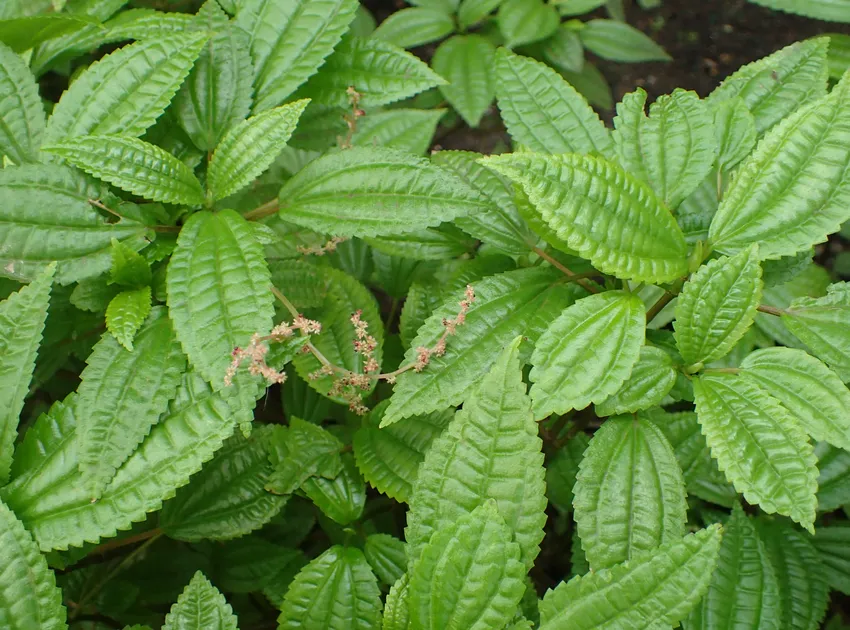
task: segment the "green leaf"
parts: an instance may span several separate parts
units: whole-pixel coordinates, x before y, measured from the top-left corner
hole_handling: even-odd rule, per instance
[[[167,302],[176,333],[191,364],[217,391],[223,387],[225,374],[231,362],[233,348],[248,346],[252,334],[267,335],[272,327],[273,297],[269,290],[270,278],[261,247],[254,239],[247,222],[235,212],[226,210],[217,213],[201,212],[192,215],[182,228],[167,271]]]
[[[530,391],[534,406],[535,418],[541,419],[553,413],[562,414],[573,409],[583,409],[591,403],[600,403],[619,390],[629,377],[640,355],[640,349],[644,342],[645,312],[643,303],[638,296],[619,291],[608,291],[579,300],[553,321],[537,342],[531,361],[533,367],[529,376],[533,384]]]
[[[817,468],[812,447],[799,423],[780,403],[747,380],[729,373],[711,373],[693,379],[696,407],[699,421],[713,456],[726,476],[751,504],[758,504],[767,514],[776,512],[789,516],[812,532],[815,517]]]
[[[546,504],[542,446],[522,379],[519,345],[522,339],[517,336],[501,354],[473,392],[465,398],[464,405],[444,432],[431,445],[420,468],[410,501],[405,539],[410,563],[415,565],[431,536],[492,498],[520,547],[522,562],[528,567],[532,565],[542,539]]]
[[[382,630],[408,630],[410,622],[409,603],[409,574],[405,573],[391,588],[387,596],[384,608],[382,624]]]
[[[235,593],[248,593],[281,586],[281,579],[291,572],[291,579],[307,562],[302,552],[270,542],[258,536],[249,535],[230,542],[222,547],[215,555],[215,563],[219,570],[215,576],[223,591]],[[284,592],[280,592],[281,600]]]
[[[159,525],[170,538],[191,542],[207,539],[228,540],[242,536],[262,527],[281,511],[288,498],[274,495],[266,491],[264,487],[272,473],[267,442],[271,432],[271,427],[256,428],[248,439],[238,433],[231,437],[209,462],[190,480],[189,484],[177,491],[174,498],[165,503],[159,519]]]
[[[366,537],[364,548],[364,553],[374,572],[385,585],[392,586],[405,575],[407,568],[407,559],[405,551],[405,543],[394,537],[386,534],[373,534]]]
[[[366,491],[365,482],[356,467],[352,453],[346,453],[341,456],[342,466],[341,472],[332,479],[328,479],[321,476],[310,477],[301,484],[301,489],[326,516],[342,525],[347,525],[357,520],[362,516],[366,498]]]
[[[567,514],[572,511],[574,495],[573,493],[580,462],[591,438],[585,432],[579,432],[565,443],[546,464],[546,482],[547,494],[550,502],[560,513]]]
[[[544,58],[555,67],[564,70],[579,73],[583,70],[585,61],[582,43],[577,32],[566,23],[562,23],[556,33],[544,43],[543,52]]]
[[[357,129],[352,136],[352,145],[357,146],[380,146],[393,148],[419,155],[424,154],[430,147],[438,124],[447,110],[424,110],[395,108],[387,111],[372,112],[358,120]]]
[[[19,418],[28,393],[47,315],[55,265],[51,265],[30,284],[23,287],[0,303],[0,385],[0,467],[0,487],[8,481],[13,452],[15,448]]]
[[[751,326],[761,298],[762,286],[758,246],[752,246],[734,256],[716,259],[703,266],[687,281],[676,303],[675,336],[677,347],[685,362],[690,365],[715,361],[726,355],[744,335]]]
[[[496,93],[502,117],[513,141],[538,152],[557,154],[573,152],[584,153],[596,152],[602,155],[610,155],[614,149],[610,133],[584,98],[554,70],[532,59],[516,55],[505,49],[498,49],[496,57]]]
[[[449,82],[439,88],[444,97],[470,127],[477,127],[493,101],[495,94],[495,84],[493,74],[493,66],[497,49],[489,40],[479,35],[456,35],[443,42],[434,53],[432,60],[432,68]]]
[[[409,606],[412,626],[422,628],[459,628],[478,630],[501,627],[511,619],[525,590],[524,578],[527,567],[521,562],[519,545],[512,541],[512,532],[499,512],[495,502],[491,499],[436,531],[413,569],[409,586]]]
[[[773,9],[821,20],[846,23],[850,22],[850,7],[839,0],[750,0],[756,4]]]
[[[266,489],[277,494],[291,494],[312,476],[322,476],[332,479],[340,474],[342,464],[339,454],[343,445],[336,436],[321,427],[292,416],[286,429],[281,428],[271,439],[270,458],[274,470],[266,484]]]
[[[500,32],[504,38],[506,46],[510,49],[546,39],[557,31],[560,20],[555,8],[542,0],[503,0],[499,7],[497,19]]]
[[[590,12],[606,4],[607,0],[559,0],[555,3],[561,16],[571,16],[582,15]]]
[[[403,418],[439,410],[460,404],[477,380],[490,369],[502,348],[518,335],[522,335],[533,344],[553,319],[583,293],[574,285],[563,286],[559,282],[563,276],[553,269],[535,268],[513,271],[492,276],[474,284],[476,298],[466,315],[465,323],[458,334],[447,339],[445,355],[431,357],[429,365],[421,372],[408,371],[399,376],[381,425],[387,426]],[[457,291],[425,321],[406,353],[403,364],[415,361],[420,347],[431,348],[439,341],[445,330],[442,320],[456,317],[463,291]],[[523,354],[528,357],[528,348]]]
[[[845,522],[838,525],[818,527],[817,532],[813,539],[813,543],[819,554],[820,564],[818,568],[825,576],[831,588],[845,594],[850,594],[850,527]]]
[[[824,95],[827,87],[827,76],[826,57],[829,40],[825,36],[794,43],[769,56],[744,66],[727,78],[711,94],[708,99],[711,104],[737,96],[741,97],[754,116],[757,132],[761,134],[806,104]]]
[[[631,413],[652,407],[661,403],[670,391],[675,383],[676,375],[671,357],[662,350],[649,346],[645,346],[640,349],[640,355],[638,361],[634,365],[630,377],[616,393],[595,406],[595,412],[600,416],[609,416],[625,413]]]
[[[4,568],[0,578],[0,620],[8,630],[26,630],[30,628],[42,630],[66,630],[66,612],[63,605],[62,591],[56,587],[55,577],[31,536],[5,503],[0,500],[0,544],[3,550]]]
[[[78,136],[66,142],[43,146],[44,151],[58,155],[71,164],[98,178],[111,183],[121,189],[153,201],[197,206],[203,202],[203,192],[200,183],[188,167],[164,149],[136,138],[104,135]]]
[[[830,512],[850,503],[850,452],[832,446],[825,442],[820,442],[815,447],[815,453],[818,458],[819,477],[818,482],[818,510],[822,512]]]
[[[487,201],[476,191],[450,172],[432,164],[425,159],[409,155],[393,149],[357,147],[319,157],[309,164],[285,184],[280,192],[280,217],[315,231],[343,236],[369,236],[399,234],[438,224],[488,207]]]
[[[145,257],[123,243],[113,239],[112,246],[112,263],[109,276],[109,284],[117,284],[132,288],[148,286],[152,280],[150,265]]]
[[[442,39],[454,32],[454,24],[451,16],[439,10],[421,7],[402,9],[393,13],[378,26],[371,36],[401,48],[412,48]]]
[[[133,340],[151,311],[151,286],[147,286],[137,289],[121,291],[111,299],[107,307],[105,316],[107,329],[120,344],[128,351],[132,352],[134,348]]]
[[[544,220],[569,247],[591,261],[597,269],[623,279],[651,282],[666,282],[686,274],[688,269],[687,248],[683,235],[674,218],[656,197],[649,187],[628,174],[619,166],[595,157],[566,154],[551,156],[520,153],[486,158],[482,162],[520,185]]]
[[[757,134],[754,118],[743,99],[737,96],[723,101],[718,101],[714,107],[714,122],[718,153],[718,166],[722,169],[727,171],[738,164],[751,153],[756,144]]]
[[[716,563],[721,539],[720,526],[712,526],[637,557],[629,562],[574,578],[547,592],[540,604],[541,630],[633,630],[637,628],[658,628],[672,626],[684,618],[705,592]]]
[[[92,64],[66,90],[55,107],[47,125],[44,143],[51,144],[86,135],[105,135],[118,134],[129,137],[141,136],[164,111],[190,70],[207,38],[206,34],[193,33],[159,38],[133,44],[120,49]]]
[[[44,108],[38,92],[38,86],[27,65],[21,57],[5,45],[0,44],[0,155],[4,155],[17,164],[38,161],[38,153],[45,126]]]
[[[582,546],[592,570],[597,571],[631,560],[641,553],[666,544],[680,541],[685,533],[686,509],[685,485],[673,450],[662,432],[651,421],[624,416],[616,416],[605,421],[593,436],[581,462],[574,490],[574,516]]]
[[[84,27],[90,24],[96,24],[96,21],[81,14],[51,14],[35,15],[0,21],[0,43],[4,44],[17,53],[23,53],[43,42],[53,38]]]
[[[449,222],[435,228],[427,228],[394,236],[368,238],[364,239],[372,248],[385,254],[415,260],[442,260],[459,257],[464,254],[468,254],[475,250],[478,243],[464,232]]]
[[[668,61],[672,59],[663,48],[642,32],[627,24],[616,20],[596,19],[584,23],[579,32],[579,36],[584,47],[602,58],[614,61],[625,62]]]
[[[836,80],[840,79],[847,70],[850,69],[850,35],[835,33],[828,33],[829,43],[827,57],[829,77]]]
[[[673,210],[695,190],[711,171],[716,157],[715,127],[710,109],[695,93],[677,89],[671,94],[661,96],[649,107],[649,118],[644,112],[647,95],[643,88],[626,95],[617,107],[614,138],[621,164],[630,173],[649,183],[660,200]]]
[[[458,24],[462,30],[465,30],[481,21],[486,17],[501,4],[504,0],[461,0],[457,13]]]
[[[815,298],[824,296],[831,281],[830,275],[824,268],[814,264],[809,264],[798,275],[783,284],[773,287],[765,286],[762,302],[766,305],[772,306],[782,309],[788,308],[793,301],[801,297],[810,297]],[[796,336],[789,331],[781,317],[777,317],[766,313],[758,313],[755,320],[756,326],[770,338],[779,341],[781,345],[801,348],[805,347]]]
[[[381,606],[380,593],[377,582],[362,551],[354,547],[334,545],[300,571],[286,594],[278,622],[280,630],[376,630],[381,622]]]
[[[255,70],[253,113],[257,113],[280,105],[321,66],[337,45],[354,17],[359,3],[354,0],[244,0],[240,4],[236,23],[250,35],[250,50]],[[325,63],[323,71],[329,66]]]
[[[166,616],[163,630],[238,630],[237,619],[224,597],[199,570],[183,591]]]

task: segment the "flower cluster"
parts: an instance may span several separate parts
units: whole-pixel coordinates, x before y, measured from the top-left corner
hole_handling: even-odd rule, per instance
[[[336,251],[338,245],[347,240],[345,237],[332,237],[322,245],[314,246],[304,246],[300,245],[296,247],[297,251],[305,255],[323,256]]]
[[[475,300],[475,295],[473,287],[467,284],[464,299],[459,302],[460,310],[455,318],[451,319],[443,318],[442,323],[445,328],[444,333],[433,347],[429,348],[422,346],[416,347],[417,358],[412,368],[417,372],[421,372],[429,363],[432,356],[441,356],[445,353],[446,347],[446,340],[448,336],[456,334],[457,328],[465,323],[466,315],[469,309]]]

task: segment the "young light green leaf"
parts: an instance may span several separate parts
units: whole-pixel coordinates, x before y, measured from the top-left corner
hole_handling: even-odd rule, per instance
[[[152,276],[150,264],[144,256],[121,242],[113,239],[112,246],[112,263],[109,275],[109,284],[117,284],[132,288],[141,287],[150,285],[152,281]]]
[[[9,480],[10,468],[16,440],[20,414],[28,393],[47,315],[52,282],[56,265],[51,265],[31,283],[0,302],[0,346],[3,350],[0,360],[0,426],[0,487]]]
[[[551,504],[562,514],[569,514],[573,509],[574,496],[573,492],[580,463],[589,444],[590,438],[585,432],[580,432],[567,441],[547,463],[546,468],[546,481],[547,495]]]
[[[340,630],[376,630],[381,622],[381,606],[380,593],[377,582],[362,551],[354,547],[335,545],[311,562],[299,572],[286,594],[278,621],[279,630],[311,629]]]
[[[430,147],[438,124],[447,110],[426,110],[394,108],[386,111],[371,112],[366,116],[359,119],[356,130],[352,137],[352,145],[357,146],[381,146],[398,149],[417,155],[423,155]]]
[[[0,43],[4,44],[17,53],[23,53],[42,42],[84,27],[97,21],[80,14],[62,13],[53,13],[13,18],[0,21]]]
[[[111,299],[106,309],[105,318],[107,329],[120,344],[128,351],[132,352],[134,348],[133,340],[151,311],[151,300],[152,294],[150,285],[136,289],[126,290],[119,293]]]
[[[629,562],[574,578],[547,592],[540,604],[540,630],[634,630],[638,628],[658,628],[672,626],[684,618],[705,593],[716,564],[721,540],[721,528],[715,525],[640,555]]]
[[[727,171],[734,167],[750,154],[756,144],[757,134],[755,123],[755,119],[742,98],[736,96],[727,100],[719,101],[714,104],[714,123],[718,152],[717,164],[720,168]]]
[[[280,105],[321,66],[337,45],[354,17],[359,3],[354,0],[251,0],[243,0],[240,4],[236,24],[250,35],[250,50],[255,70],[253,110],[255,114]]]
[[[496,56],[496,93],[502,117],[513,140],[535,151],[555,154],[575,152],[580,153],[596,152],[602,155],[610,155],[614,149],[610,133],[582,96],[554,70],[532,59],[514,54],[506,49],[498,49]]]
[[[622,62],[668,61],[672,59],[667,52],[641,31],[623,22],[604,19],[595,19],[584,23],[578,34],[585,48],[605,59]]]
[[[554,3],[562,16],[574,16],[586,14],[606,4],[606,0],[558,0]]]
[[[673,450],[661,431],[649,420],[623,416],[608,418],[594,435],[581,462],[574,490],[574,516],[582,546],[592,570],[597,571],[631,560],[641,553],[671,542],[679,542],[684,535],[687,509],[684,480]]]
[[[471,127],[477,127],[495,97],[495,83],[493,73],[496,49],[492,43],[481,35],[457,35],[446,40],[436,50],[432,59],[432,68],[449,82],[445,85],[441,85],[439,89],[449,103]]]
[[[813,539],[813,543],[819,554],[820,563],[819,570],[823,572],[831,588],[845,594],[850,594],[850,527],[845,523],[837,525],[819,527]]]
[[[488,201],[458,177],[426,160],[391,149],[356,147],[344,151],[328,154],[311,162],[284,185],[280,192],[280,217],[319,232],[343,236],[369,236],[398,234],[438,224],[488,207]]]
[[[176,333],[191,364],[217,391],[225,386],[224,378],[231,361],[233,348],[247,346],[253,334],[266,335],[272,329],[273,297],[269,290],[270,278],[261,247],[254,238],[245,220],[234,211],[226,210],[217,213],[201,212],[192,215],[182,228],[167,271],[167,302]]]
[[[676,305],[675,336],[677,347],[685,362],[690,365],[718,360],[730,351],[751,326],[761,298],[762,286],[758,246],[752,246],[732,257],[722,257],[700,267],[684,286]]]
[[[703,434],[721,470],[748,502],[759,505],[765,512],[785,514],[812,532],[816,509],[817,467],[812,447],[798,421],[780,403],[747,380],[734,374],[712,372],[693,379],[696,408]]]
[[[366,537],[364,548],[364,553],[371,567],[380,580],[388,586],[392,586],[405,575],[407,568],[407,560],[404,542],[390,535],[384,534],[373,534]]]
[[[34,162],[38,161],[38,153],[45,126],[44,108],[38,92],[38,87],[27,65],[21,57],[5,45],[0,44],[0,155],[5,155],[15,163]]]
[[[352,453],[346,453],[341,456],[342,466],[340,473],[331,480],[321,476],[313,476],[305,480],[301,485],[301,489],[306,495],[327,517],[341,525],[347,525],[357,520],[362,516],[366,498],[366,491],[365,482],[356,467]]]
[[[127,191],[153,201],[197,206],[203,202],[203,193],[201,185],[189,167],[165,150],[137,138],[105,135],[77,136],[65,142],[44,146],[44,151],[58,155],[68,162],[94,176]]]
[[[625,170],[649,183],[658,197],[671,209],[675,209],[695,190],[711,171],[716,155],[715,129],[710,109],[695,93],[679,89],[668,95],[661,96],[649,107],[649,118],[644,112],[647,95],[642,88],[626,95],[617,107],[614,138],[620,161]]]
[[[52,144],[85,135],[105,135],[118,134],[130,137],[141,136],[163,112],[187,75],[207,38],[207,34],[189,34],[164,37],[133,44],[120,49],[92,64],[69,87],[55,107],[47,125],[45,143]]]
[[[550,4],[542,0],[503,0],[500,5],[497,18],[500,32],[504,38],[506,46],[510,49],[546,39],[556,32],[560,21],[556,9]]]
[[[512,532],[499,512],[495,501],[491,499],[436,531],[413,568],[409,585],[409,608],[412,627],[427,629],[452,628],[479,630],[501,627],[511,619],[525,590],[524,576],[527,568],[520,560],[520,547],[512,538]]]
[[[486,158],[482,162],[520,185],[544,220],[568,246],[592,262],[597,269],[623,279],[651,282],[666,282],[684,275],[688,269],[687,248],[683,235],[674,218],[656,197],[649,187],[625,172],[620,166],[595,157],[566,154],[550,156],[520,153]]]
[[[371,36],[401,48],[412,48],[442,39],[454,32],[454,24],[451,16],[440,10],[422,7],[403,8],[393,13],[378,26]],[[439,70],[434,69],[441,74]]]
[[[617,391],[629,377],[640,355],[640,349],[644,342],[645,312],[643,303],[637,296],[620,291],[611,291],[580,299],[553,321],[537,342],[531,360],[533,367],[529,377],[533,384],[530,391],[534,406],[535,418],[541,419],[553,413],[562,414],[573,409],[583,409],[591,403],[601,402]]]
[[[504,0],[461,0],[458,8],[457,15],[458,23],[462,30],[465,30],[481,21],[486,17],[501,4]]]
[[[185,588],[166,616],[163,630],[238,630],[237,619],[223,595],[208,580],[201,571],[197,571],[190,582]]]
[[[491,369],[466,400],[446,430],[433,442],[421,466],[410,501],[406,533],[408,558],[414,566],[432,535],[491,498],[495,499],[499,512],[504,518],[521,550],[521,559],[527,568],[532,565],[542,538],[546,504],[542,446],[522,379],[519,349],[521,338],[517,337],[500,355]]]
[[[600,416],[609,416],[625,413],[631,413],[658,405],[671,390],[676,380],[676,374],[671,357],[665,351],[649,346],[643,346],[640,350],[639,360],[633,366],[631,374],[619,390],[603,401],[595,405],[595,412]]]
[[[0,622],[10,630],[26,630],[30,628],[42,630],[63,630],[67,628],[62,592],[56,585],[55,577],[31,536],[5,503],[0,500],[0,546],[3,550],[4,568],[0,576]]]
[[[271,165],[286,145],[301,115],[309,101],[302,100],[274,108],[252,117],[231,128],[217,146],[209,164],[207,182],[208,189],[215,200],[222,199],[231,195],[248,185]]]
[[[381,630],[408,630],[410,622],[409,601],[409,574],[406,573],[391,587],[385,603]]]

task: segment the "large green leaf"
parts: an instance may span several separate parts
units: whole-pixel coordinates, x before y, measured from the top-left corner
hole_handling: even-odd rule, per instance
[[[489,108],[495,96],[495,89],[493,71],[496,49],[490,41],[479,35],[457,35],[446,40],[435,51],[432,61],[432,66],[435,71],[447,80],[448,84],[440,86],[440,90],[450,104],[471,127],[477,127],[482,117]]]
[[[639,359],[634,365],[630,375],[621,388],[608,398],[595,405],[595,413],[600,416],[608,416],[625,413],[630,413],[656,406],[661,403],[673,387],[677,378],[670,355],[658,348],[645,346],[640,349]]]
[[[201,185],[190,168],[164,149],[136,138],[109,135],[76,136],[68,141],[44,146],[43,150],[60,156],[66,161],[94,176],[127,191],[153,201],[198,206],[204,201]]]
[[[383,146],[397,149],[418,155],[424,155],[431,145],[438,124],[446,113],[445,109],[429,110],[394,108],[385,111],[371,112],[358,120],[357,128],[352,137],[352,146]]]
[[[390,403],[381,424],[385,426],[410,416],[442,410],[447,407],[460,404],[472,386],[493,364],[500,350],[520,333],[533,344],[552,320],[584,292],[574,285],[561,286],[562,275],[553,269],[538,268],[512,271],[492,276],[474,284],[475,300],[466,314],[465,322],[458,334],[447,338],[445,355],[431,357],[429,365],[421,372],[409,371],[399,375]],[[463,290],[454,294],[425,321],[405,355],[404,364],[415,361],[420,347],[432,348],[446,331],[442,319],[452,319],[457,315]]]
[[[521,550],[521,559],[527,568],[532,565],[542,538],[546,504],[542,446],[522,379],[518,337],[501,353],[496,362],[471,395],[466,397],[464,405],[444,432],[433,442],[421,466],[409,504],[406,534],[408,557],[414,566],[432,535],[491,498],[495,499],[499,512],[505,520]]]
[[[381,622],[381,606],[380,593],[377,582],[362,551],[354,547],[335,545],[311,562],[299,572],[286,594],[278,621],[278,630],[377,630]]]
[[[255,71],[253,112],[257,113],[279,105],[318,69],[337,44],[354,18],[358,3],[354,0],[246,0],[240,3],[237,24],[251,35],[250,51]]]
[[[445,223],[435,228],[427,228],[413,232],[406,232],[400,235],[368,238],[364,239],[371,247],[387,255],[416,260],[444,260],[458,257],[473,251],[478,244],[471,237],[454,225],[449,223]]]
[[[667,282],[685,274],[688,268],[686,242],[674,218],[655,196],[651,189],[616,165],[599,158],[569,154],[549,156],[520,153],[486,158],[483,163],[519,184],[544,220],[568,246],[590,261],[601,271],[625,279],[652,282]]]
[[[684,618],[705,593],[717,560],[721,539],[720,526],[713,526],[643,554],[626,563],[574,578],[547,592],[540,604],[540,630],[623,630],[652,629],[672,626]]]
[[[815,517],[817,478],[816,459],[811,445],[798,421],[776,400],[749,381],[734,374],[724,373],[711,373],[693,379],[696,407],[702,431],[720,468],[735,487],[750,503],[757,504],[767,513],[777,512],[789,516],[811,531]]]
[[[727,171],[735,166],[750,154],[755,145],[757,137],[754,118],[742,98],[736,96],[727,100],[718,101],[713,108],[714,122],[718,154],[717,159],[718,167]]]
[[[505,49],[500,49],[496,56],[496,93],[501,114],[506,126],[514,141],[539,152],[557,154],[572,152],[583,153],[595,152],[607,156],[613,152],[612,136],[582,96],[556,72],[543,64],[529,58],[516,55]]]
[[[55,266],[50,266],[35,281],[16,292],[0,303],[0,377],[0,446],[0,487],[8,481],[20,415],[31,381],[46,319]]]
[[[10,509],[0,500],[0,546],[3,550],[3,570],[0,574],[0,624],[7,630],[63,630],[67,628],[62,593],[56,586],[55,578],[46,561],[28,532]]]
[[[495,501],[487,500],[470,513],[459,517],[436,531],[413,568],[409,585],[409,607],[412,626],[416,628],[462,628],[466,630],[484,630],[501,627],[511,619],[525,590],[524,578],[527,568],[520,560],[520,547],[512,538],[512,532],[499,512]]]
[[[392,586],[405,575],[407,568],[407,559],[405,549],[406,543],[388,534],[373,534],[366,537],[364,548],[364,553],[372,569],[382,582],[388,586]]]
[[[403,233],[438,224],[469,213],[487,209],[489,205],[480,193],[468,186],[462,179],[424,159],[387,148],[355,147],[316,159],[299,172],[282,187],[280,197],[280,217],[316,231],[344,236],[373,236]]]
[[[168,308],[176,333],[191,364],[217,391],[223,387],[225,374],[231,362],[231,354],[235,348],[247,346],[253,334],[266,335],[272,329],[273,297],[269,290],[270,278],[261,247],[246,221],[235,212],[228,210],[217,213],[201,212],[192,215],[181,230],[174,253],[168,266],[167,281]]]
[[[274,469],[266,484],[266,489],[277,494],[292,494],[310,477],[317,476],[333,479],[341,473],[342,463],[339,455],[343,445],[336,436],[319,426],[294,417],[289,417],[289,427],[276,427],[276,433],[271,437],[270,452],[270,460]]]
[[[752,2],[773,9],[801,15],[814,19],[846,23],[850,22],[850,7],[840,0],[749,0]]]
[[[540,420],[553,413],[563,414],[573,409],[582,409],[593,403],[602,402],[617,391],[629,377],[635,364],[639,358],[645,335],[645,308],[639,297],[620,291],[611,291],[583,298],[562,312],[549,326],[537,342],[531,360],[533,367],[529,377],[533,384],[530,391],[534,404],[534,416]]]
[[[588,50],[605,59],[622,62],[661,61],[671,61],[670,55],[651,38],[639,30],[622,21],[607,19],[596,19],[585,22],[578,31],[583,46]]]
[[[238,630],[237,619],[224,597],[199,570],[183,591],[166,616],[163,630]]]
[[[45,137],[45,143],[54,143],[84,135],[108,135],[141,136],[163,112],[187,75],[207,38],[207,34],[188,34],[151,39],[124,47],[94,63],[79,76],[63,94],[48,121]]]
[[[832,446],[825,442],[816,444],[815,453],[818,458],[818,468],[819,472],[818,485],[818,511],[829,512],[835,510],[845,505],[850,505],[850,452]]]
[[[725,356],[743,336],[752,324],[762,293],[762,272],[759,262],[758,246],[753,246],[732,257],[722,257],[702,266],[685,284],[676,304],[674,329],[677,347],[684,361],[690,365],[715,361]]]
[[[44,109],[38,91],[38,87],[24,60],[7,46],[0,44],[0,154],[5,155],[15,163],[34,162],[38,160],[38,153],[45,125]]]
[[[673,210],[694,191],[710,172],[715,161],[717,149],[713,116],[707,105],[693,92],[677,89],[672,94],[659,97],[649,108],[649,118],[645,113],[647,93],[641,88],[634,92],[626,95],[617,106],[614,137],[620,161],[627,171],[649,183],[660,200]]]
[[[754,242],[759,242],[760,257],[769,259],[793,255],[823,241],[850,218],[850,179],[846,172],[850,166],[850,78],[840,82],[829,96],[798,110],[769,132],[746,161],[739,168],[712,221],[709,232],[709,240],[715,249],[728,254],[739,252]]]
[[[331,480],[321,476],[310,477],[301,484],[301,489],[306,495],[327,517],[342,525],[347,525],[362,517],[366,499],[366,491],[365,482],[357,469],[352,453],[346,453],[341,456],[342,466],[340,473]]]
[[[845,523],[833,526],[819,527],[815,536],[813,542],[819,554],[820,564],[818,570],[823,572],[831,588],[850,596],[850,527]]]
[[[556,8],[543,0],[503,0],[500,5],[497,17],[499,30],[504,38],[506,47],[512,48],[529,44],[546,39],[557,31],[560,20]]]
[[[402,48],[412,48],[442,39],[454,32],[455,27],[451,16],[442,11],[424,7],[403,8],[393,13],[378,26],[371,36]]]

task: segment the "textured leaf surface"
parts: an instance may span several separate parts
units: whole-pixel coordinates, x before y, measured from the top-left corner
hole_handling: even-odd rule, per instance
[[[645,312],[643,302],[636,296],[620,291],[610,291],[581,299],[555,319],[539,339],[531,359],[533,367],[529,376],[533,384],[530,392],[534,405],[535,418],[541,419],[553,413],[563,414],[572,409],[582,409],[592,402],[601,402],[616,392],[628,378],[639,357],[644,340]]]
[[[815,446],[815,453],[818,458],[818,468],[819,472],[818,485],[818,510],[825,512],[836,510],[842,506],[850,504],[850,452],[832,446],[825,442],[821,442]]]
[[[356,467],[352,453],[346,453],[341,456],[342,466],[340,473],[331,479],[320,476],[313,476],[304,481],[301,488],[309,499],[329,518],[342,525],[347,525],[357,520],[362,516],[366,499],[366,491],[365,482]]]
[[[675,383],[676,376],[671,357],[662,350],[649,346],[645,346],[640,349],[638,361],[634,364],[631,374],[622,387],[611,396],[595,406],[595,412],[600,416],[609,416],[624,413],[630,413],[649,408],[659,404],[670,391]]]
[[[813,541],[820,557],[820,565],[819,570],[823,571],[831,588],[846,594],[850,594],[850,543],[850,527],[842,525],[827,527],[819,527]]]
[[[629,63],[645,61],[668,61],[672,58],[657,44],[649,37],[639,30],[623,22],[615,20],[595,19],[584,23],[579,32],[579,36],[584,47],[604,59]]]
[[[107,329],[120,344],[127,350],[132,352],[134,348],[133,339],[150,313],[151,309],[151,287],[147,286],[142,288],[120,292],[111,299],[107,307],[105,316]]]
[[[394,236],[389,236],[366,239],[367,243],[376,250],[388,255],[417,260],[443,260],[457,257],[470,252],[476,248],[477,243],[464,232],[453,225],[447,223],[435,228],[427,228]]]
[[[575,578],[547,592],[540,604],[541,630],[633,630],[671,626],[683,619],[704,594],[717,561],[721,538],[720,526],[713,526],[641,555],[630,562]]]
[[[733,374],[713,373],[693,379],[696,407],[702,431],[720,468],[735,487],[750,503],[757,504],[766,512],[785,514],[811,531],[815,515],[817,471],[812,447],[798,421],[781,406],[779,402],[748,381]]]
[[[482,117],[489,108],[495,96],[495,88],[493,70],[496,48],[490,41],[479,35],[458,35],[448,39],[439,46],[435,52],[432,61],[433,70],[447,80],[448,84],[440,86],[440,91],[452,106],[471,127],[477,127]]]
[[[455,29],[451,16],[442,11],[424,7],[403,8],[393,13],[378,26],[371,36],[402,48],[411,48],[439,40],[453,33]],[[438,73],[442,74],[439,69],[435,68]]]
[[[183,591],[165,619],[163,630],[237,630],[237,619],[224,597],[199,570]]]
[[[455,628],[482,630],[501,626],[512,617],[525,590],[524,576],[527,568],[520,560],[520,548],[512,539],[512,532],[498,511],[495,501],[490,500],[436,531],[412,571],[409,588],[409,601],[411,621],[414,627],[426,629]]]
[[[665,282],[685,274],[687,270],[687,247],[682,233],[671,214],[660,202],[649,188],[616,165],[595,157],[572,155],[545,156],[530,154],[513,154],[486,158],[483,163],[520,185],[544,220],[569,247],[591,261],[597,269],[624,279],[652,282]]]
[[[38,87],[27,65],[21,57],[5,45],[0,44],[0,152],[17,164],[37,161],[38,152],[45,126],[44,109],[38,93]]]
[[[408,557],[413,566],[433,534],[490,499],[495,499],[499,512],[514,533],[514,539],[520,546],[522,562],[528,567],[532,565],[542,538],[546,504],[542,446],[521,377],[519,351],[520,338],[516,338],[502,353],[472,394],[466,397],[463,407],[443,434],[435,440],[426,454],[411,496],[406,533]]]
[[[756,143],[757,135],[754,118],[747,107],[745,102],[739,97],[735,97],[728,100],[718,102],[714,108],[714,122],[718,152],[718,166],[723,169],[728,170],[735,166],[750,154]]]
[[[316,425],[292,416],[285,431],[278,430],[277,434],[272,438],[270,457],[274,470],[266,485],[266,489],[277,494],[291,494],[309,478],[318,475],[332,479],[340,473],[342,466],[339,453],[343,445],[335,435]]]
[[[405,543],[391,535],[383,534],[372,534],[367,537],[364,547],[364,553],[375,574],[388,586],[392,586],[405,575],[407,568],[407,559],[405,551]]]
[[[398,149],[418,155],[424,154],[430,147],[438,124],[447,110],[427,110],[394,108],[389,110],[371,113],[358,121],[357,129],[352,138],[352,144],[356,146],[382,146]]]
[[[382,626],[382,630],[408,630],[410,622],[409,609],[409,574],[405,573],[391,588],[386,599],[383,615]]]

